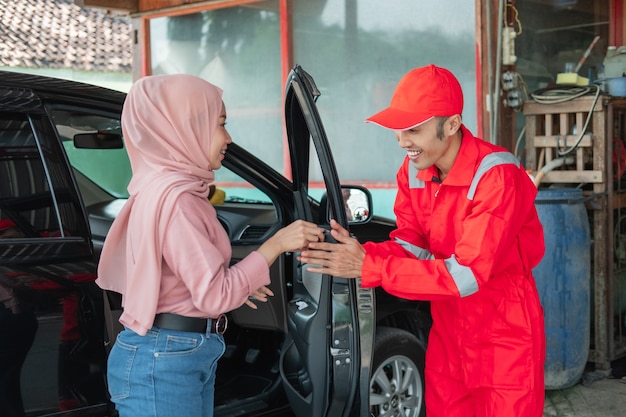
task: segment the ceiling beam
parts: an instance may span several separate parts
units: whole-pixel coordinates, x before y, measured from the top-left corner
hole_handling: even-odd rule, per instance
[[[80,7],[88,7],[101,8],[113,10],[117,10],[132,13],[138,11],[138,0],[74,0],[75,4]]]

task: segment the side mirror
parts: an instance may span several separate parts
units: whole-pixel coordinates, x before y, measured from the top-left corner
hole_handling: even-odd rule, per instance
[[[372,214],[373,202],[371,194],[365,187],[353,185],[341,185],[343,204],[349,224],[364,224],[369,222],[373,216]],[[327,193],[323,193],[320,202],[320,219],[325,219],[327,223],[330,223],[330,219],[333,218],[328,199]]]
[[[342,185],[342,195],[349,224],[355,224],[366,223],[370,221],[372,217],[372,211],[373,203],[371,193],[365,187],[348,185]]]
[[[369,222],[372,217],[372,213],[373,203],[371,193],[365,187],[352,185],[342,185],[342,195],[345,209],[349,224],[361,224]]]
[[[73,138],[75,148],[94,149],[122,149],[124,146],[122,136],[117,133],[102,131],[97,131],[99,132],[75,134]]]

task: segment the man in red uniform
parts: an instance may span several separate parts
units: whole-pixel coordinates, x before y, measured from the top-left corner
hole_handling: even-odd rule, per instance
[[[518,160],[508,151],[477,138],[462,124],[463,95],[458,80],[446,69],[429,65],[411,71],[402,78],[393,95],[390,106],[366,120],[394,131],[399,144],[408,153],[397,174],[398,189],[395,205],[397,228],[386,242],[360,244],[335,222],[331,222],[333,236],[339,243],[312,243],[301,255],[301,261],[318,265],[309,271],[345,277],[361,276],[362,287],[382,286],[387,292],[406,299],[431,301],[433,324],[429,337],[426,359],[426,408],[428,417],[539,417],[543,414],[545,342],[543,312],[532,273],[545,251],[543,232],[534,204],[537,190]]]

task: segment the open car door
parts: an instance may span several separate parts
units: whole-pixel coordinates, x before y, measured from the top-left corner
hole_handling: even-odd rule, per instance
[[[368,415],[369,381],[374,322],[374,301],[372,289],[361,289],[358,280],[311,273],[307,271],[307,264],[294,265],[293,296],[287,307],[289,337],[281,356],[281,377],[293,411],[299,417],[340,417],[352,415]],[[335,218],[343,227],[348,228],[339,181],[328,141],[314,101],[319,93],[312,78],[301,67],[297,66],[291,71],[286,85],[285,114],[297,217],[315,222],[329,229],[328,218]],[[323,204],[314,214],[310,193],[310,186],[314,179],[319,180],[320,174],[323,179],[328,205]]]

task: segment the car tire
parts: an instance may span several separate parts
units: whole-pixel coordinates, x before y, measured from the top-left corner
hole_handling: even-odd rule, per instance
[[[412,334],[404,330],[387,327],[380,327],[376,329],[376,334],[372,367],[372,377],[370,381],[370,410],[372,417],[386,416],[425,417],[424,392],[424,371],[425,349],[421,342]]]

